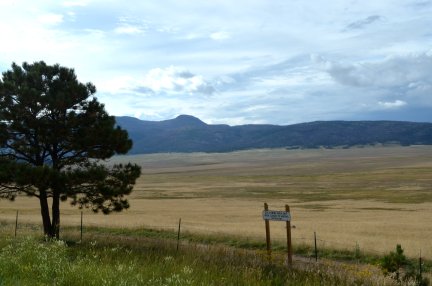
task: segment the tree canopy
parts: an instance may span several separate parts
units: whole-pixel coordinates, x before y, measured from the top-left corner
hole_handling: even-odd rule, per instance
[[[11,69],[3,73],[0,83],[0,198],[14,199],[21,194],[39,198],[45,234],[51,237],[57,236],[60,223],[60,200],[70,200],[73,205],[90,208],[95,212],[100,211],[107,214],[113,211],[120,211],[130,206],[125,196],[131,192],[136,180],[140,174],[140,167],[132,164],[110,166],[101,162],[117,154],[125,154],[133,146],[126,131],[117,126],[114,116],[109,116],[104,107],[95,97],[96,89],[92,83],[80,84],[73,69],[63,67],[57,64],[51,66],[42,61],[31,64],[24,62],[21,67],[13,62]],[[52,198],[52,210],[50,214],[47,198]]]

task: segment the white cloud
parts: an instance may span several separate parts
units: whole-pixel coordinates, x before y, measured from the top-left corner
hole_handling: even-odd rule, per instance
[[[396,100],[392,102],[385,102],[379,101],[378,104],[381,107],[385,109],[396,109],[404,106],[408,104],[404,101],[400,100]]]
[[[230,38],[230,34],[228,32],[222,31],[218,31],[220,32],[215,32],[210,35],[210,38],[217,41],[229,39]]]
[[[187,70],[183,68],[172,66],[164,69],[160,68],[156,68],[149,71],[144,77],[142,81],[142,86],[149,88],[155,92],[180,93],[188,92],[189,94],[194,93],[211,94],[214,92],[214,88],[210,84],[204,80],[203,76],[193,74]]]
[[[242,111],[247,112],[257,112],[261,111],[270,110],[274,109],[274,106],[270,105],[252,105],[248,107],[247,107]]]
[[[62,14],[58,14],[48,13],[50,14],[45,14],[38,16],[38,21],[43,24],[52,25],[56,25],[62,23],[63,21],[64,16]]]
[[[156,30],[160,28],[153,26],[153,24],[139,17],[135,17],[121,16],[123,17],[118,17],[118,22],[117,27],[113,30],[117,34],[126,34],[128,35],[141,34],[151,29]]]
[[[119,76],[111,77],[108,79],[99,81],[97,86],[98,90],[102,91],[103,92],[108,92],[113,94],[128,91],[133,87],[137,85],[139,83],[131,76],[125,75],[121,75]]]
[[[62,4],[63,6],[68,7],[74,7],[78,6],[83,7],[87,6],[89,2],[88,0],[74,0],[72,1],[64,1]]]
[[[196,33],[190,33],[186,34],[183,38],[184,38],[188,40],[193,40],[198,39],[202,36],[200,34]]]
[[[11,6],[17,3],[17,0],[1,0],[0,2],[0,6],[5,6],[3,7],[10,6]]]
[[[143,33],[143,31],[141,27],[128,24],[124,24],[120,26],[115,28],[114,31],[117,34],[126,34],[130,35]]]

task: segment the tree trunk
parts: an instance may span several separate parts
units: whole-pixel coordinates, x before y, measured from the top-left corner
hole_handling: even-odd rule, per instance
[[[50,238],[52,238],[53,237],[52,232],[52,227],[50,219],[49,209],[46,191],[41,189],[39,198],[40,202],[41,212],[43,225],[44,231],[44,235]]]
[[[53,237],[56,237],[54,238],[58,239],[61,237],[59,236],[60,230],[60,197],[58,192],[54,190],[53,194],[52,209],[52,223],[51,225]]]

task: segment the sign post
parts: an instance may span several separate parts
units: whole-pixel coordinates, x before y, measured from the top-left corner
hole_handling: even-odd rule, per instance
[[[292,265],[292,250],[291,233],[291,226],[290,219],[286,221],[287,235],[287,249],[288,261],[288,265]],[[285,209],[288,215],[289,213],[290,215],[290,209],[288,205],[285,205]]]
[[[270,260],[271,258],[271,248],[270,229],[269,220],[278,221],[286,221],[287,243],[287,247],[288,265],[292,266],[292,252],[291,229],[291,225],[290,221],[291,221],[290,209],[288,205],[285,205],[285,211],[276,211],[268,209],[268,204],[264,202],[264,210],[262,214],[263,218],[265,221],[266,234],[267,252]]]
[[[270,228],[269,219],[264,218],[265,220],[266,239],[267,251],[267,252],[269,260],[271,260],[271,245],[270,232]],[[267,203],[264,203],[264,213],[268,211],[268,207]]]

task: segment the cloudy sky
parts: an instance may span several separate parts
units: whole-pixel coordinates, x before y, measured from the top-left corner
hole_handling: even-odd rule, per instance
[[[92,0],[49,1],[41,0],[0,0],[0,72],[9,69],[12,62],[20,63],[43,60],[49,64],[57,63],[74,69],[82,82],[94,82],[98,90],[97,95],[110,114],[134,116],[146,120],[161,120],[173,118],[181,114],[193,115],[208,123],[223,123],[233,125],[252,123],[288,124],[321,120],[375,120],[382,119],[432,122],[432,0],[329,0],[236,0],[195,1],[191,0],[134,0],[124,1]]]

